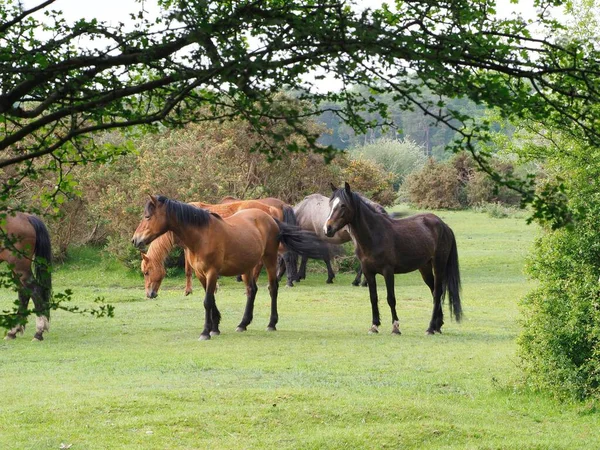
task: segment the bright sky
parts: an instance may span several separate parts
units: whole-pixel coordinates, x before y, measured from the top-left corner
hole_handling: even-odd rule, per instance
[[[149,12],[158,11],[156,0],[144,0],[142,3],[135,0],[103,0],[99,1],[79,0],[58,0],[50,7],[57,9],[62,10],[65,17],[69,19],[88,18],[86,19],[95,18],[104,21],[116,23],[120,21],[127,21],[130,13],[139,11],[142,6]],[[529,17],[534,10],[533,5],[533,0],[520,0],[516,6],[508,1],[510,0],[497,0],[499,13],[504,14],[508,14],[514,11],[520,12]],[[380,6],[385,0],[357,0],[356,3],[361,7],[370,7],[372,8]],[[43,0],[23,0],[22,2],[27,9],[40,3]],[[389,5],[394,2],[388,0]]]
[[[130,14],[139,12],[142,7],[150,14],[157,14],[159,10],[156,0],[145,0],[141,1],[131,0],[102,0],[98,1],[82,0],[57,0],[50,8],[63,11],[63,17],[69,21],[74,21],[81,18],[90,19],[94,18],[115,25],[122,21],[127,24],[130,20]],[[508,0],[497,0],[499,15],[507,16],[514,12],[520,12],[523,16],[529,18],[534,16],[533,0],[520,0],[519,4],[515,5]],[[329,77],[318,82],[319,90],[325,91],[338,90],[342,87],[340,81]],[[355,0],[360,9],[367,7],[375,8],[380,6],[386,0]],[[21,0],[26,9],[40,4],[44,0]],[[393,0],[387,0],[387,4],[394,4]],[[38,12],[36,16],[40,17]]]

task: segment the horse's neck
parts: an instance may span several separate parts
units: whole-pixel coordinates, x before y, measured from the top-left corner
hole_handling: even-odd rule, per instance
[[[356,206],[356,212],[353,219],[348,225],[351,237],[355,245],[356,246],[367,251],[373,247],[374,241],[374,236],[376,237],[381,234],[379,230],[383,225],[383,219],[374,212],[365,204],[361,204]]]
[[[198,243],[199,245],[201,236],[213,227],[217,221],[214,221],[214,217],[209,217],[209,222],[201,227],[191,224],[183,224],[176,221],[170,220],[168,224],[168,228],[180,244],[192,250],[198,250]]]
[[[167,232],[155,239],[149,246],[147,256],[152,259],[162,262],[166,259],[169,253],[175,245],[175,235],[171,232]]]

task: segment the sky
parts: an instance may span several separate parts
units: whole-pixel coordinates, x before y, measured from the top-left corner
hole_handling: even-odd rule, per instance
[[[52,8],[62,10],[65,17],[69,19],[88,18],[96,18],[104,21],[116,23],[120,21],[127,21],[129,13],[138,12],[143,3],[146,10],[150,12],[159,11],[155,0],[145,0],[141,3],[134,0],[103,0],[99,1],[79,0],[57,0],[52,6]],[[517,5],[513,4],[508,0],[497,0],[499,12],[506,14],[517,11],[529,17],[534,11],[533,4],[533,0],[521,0]],[[385,1],[383,0],[356,0],[359,7],[378,7]],[[27,9],[42,2],[42,0],[23,0],[22,2]],[[388,1],[388,3],[393,3],[393,1]]]
[[[102,0],[98,1],[82,0],[56,0],[49,8],[63,11],[64,18],[68,21],[74,21],[81,18],[90,19],[94,18],[115,25],[121,22],[130,23],[130,14],[138,12],[142,7],[152,15],[157,14],[159,10],[156,0],[143,0],[142,2],[134,0]],[[509,15],[513,12],[520,12],[523,16],[528,18],[534,16],[533,0],[521,0],[517,5],[510,3],[510,0],[497,0],[498,9],[501,15]],[[319,91],[326,91],[339,90],[342,86],[340,81],[327,76],[324,80],[320,80],[317,84]],[[385,0],[355,0],[359,9],[368,7],[375,8],[380,6]],[[21,0],[26,9],[31,8],[41,3],[44,0]],[[37,12],[36,17],[41,18],[41,12]],[[388,5],[394,2],[388,0]]]

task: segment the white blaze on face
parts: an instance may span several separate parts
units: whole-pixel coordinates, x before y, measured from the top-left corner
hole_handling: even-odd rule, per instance
[[[336,197],[333,202],[330,212],[327,218],[323,227],[324,234],[325,233],[327,233],[327,222],[328,222],[339,205],[340,201],[340,199]]]

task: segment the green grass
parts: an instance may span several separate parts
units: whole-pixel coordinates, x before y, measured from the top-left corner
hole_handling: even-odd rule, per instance
[[[198,342],[203,320],[202,293],[197,281],[192,297],[183,297],[183,278],[167,279],[157,299],[144,299],[142,279],[112,263],[101,262],[95,251],[82,248],[71,262],[55,271],[55,289],[73,288],[76,304],[86,307],[99,295],[117,307],[115,319],[98,319],[61,312],[53,314],[50,332],[43,343],[31,342],[34,326],[31,322],[24,338],[0,343],[0,449],[44,449],[72,445],[71,449],[298,449],[348,448],[445,449],[565,449],[600,448],[599,417],[594,405],[557,403],[552,398],[523,389],[515,355],[518,326],[518,301],[532,286],[521,273],[523,261],[536,231],[520,218],[494,219],[480,212],[438,212],[457,235],[463,283],[464,323],[456,324],[447,316],[443,335],[425,336],[431,312],[431,298],[418,273],[396,276],[402,336],[391,336],[391,322],[382,280],[378,283],[383,323],[380,335],[368,335],[370,312],[367,289],[350,286],[352,274],[339,275],[333,285],[325,285],[325,273],[309,273],[308,279],[293,289],[280,288],[278,332],[265,332],[270,307],[264,278],[260,280],[254,320],[247,333],[235,333],[245,302],[243,286],[230,279],[221,279],[217,300],[222,313],[222,335],[207,342]],[[0,292],[0,309],[11,305],[11,292]]]

